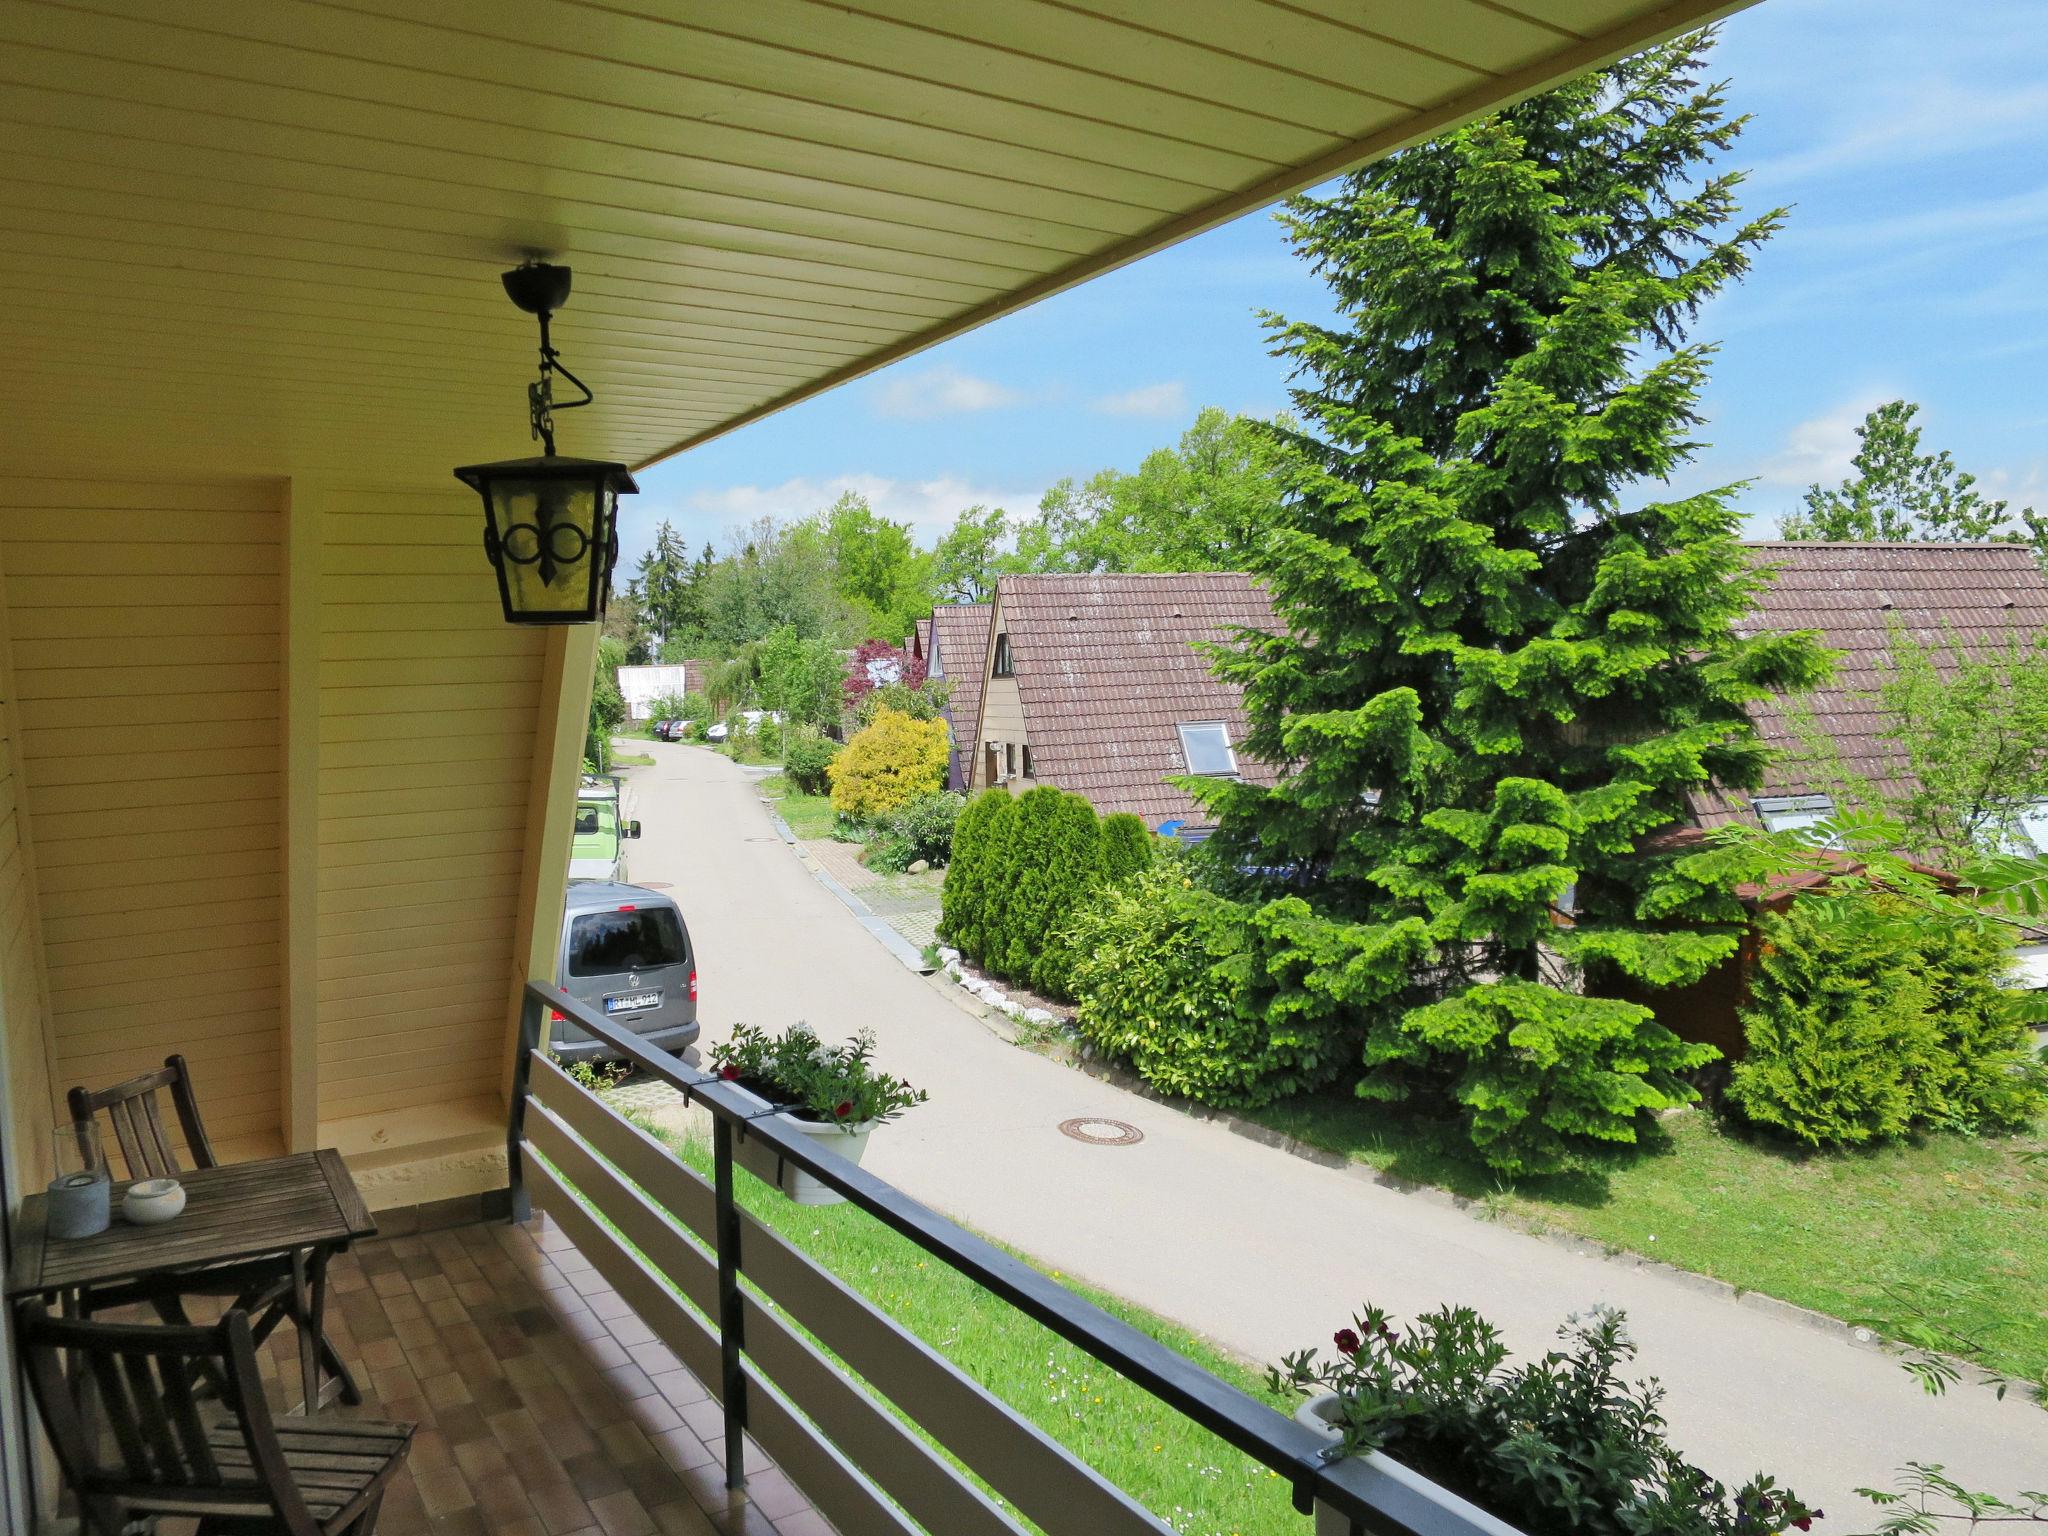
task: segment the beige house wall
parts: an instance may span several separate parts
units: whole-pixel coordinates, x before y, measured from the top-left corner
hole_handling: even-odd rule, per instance
[[[215,1147],[231,1159],[332,1144],[348,1155],[374,1208],[500,1186],[512,993],[551,962],[568,846],[565,805],[571,800],[595,634],[507,626],[479,543],[476,499],[457,484],[385,488],[326,479],[153,482],[0,478],[0,639],[18,674],[0,701],[0,1015],[7,1037],[9,1150],[17,1193],[49,1178],[48,1131],[71,1084],[103,1085],[187,1055]]]

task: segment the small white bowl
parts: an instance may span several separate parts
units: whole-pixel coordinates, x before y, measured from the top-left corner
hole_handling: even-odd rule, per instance
[[[176,1179],[158,1178],[138,1181],[130,1185],[122,1199],[122,1216],[129,1222],[141,1225],[159,1224],[173,1219],[184,1210],[187,1199],[186,1191]]]

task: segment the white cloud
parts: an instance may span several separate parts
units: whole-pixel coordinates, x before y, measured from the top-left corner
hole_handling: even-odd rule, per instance
[[[875,409],[883,416],[904,419],[922,419],[997,409],[1021,403],[1025,395],[995,381],[943,366],[900,375],[882,381],[874,396]]]
[[[1852,470],[1852,460],[1860,444],[1855,432],[1870,411],[1885,401],[1901,397],[1897,391],[1859,397],[1794,426],[1787,434],[1782,448],[1763,463],[1755,478],[1765,485],[1805,486],[1816,483],[1831,485],[1848,477]]]
[[[681,511],[726,526],[743,526],[765,515],[792,521],[828,507],[848,490],[863,495],[879,516],[909,525],[926,543],[951,526],[959,511],[973,505],[1001,506],[1018,515],[1035,509],[1046,487],[1002,487],[975,483],[950,474],[923,480],[900,480],[867,473],[851,473],[826,478],[798,477],[773,485],[744,484],[686,493],[680,500]]]
[[[1110,415],[1151,418],[1174,418],[1185,414],[1188,410],[1186,385],[1178,379],[1139,387],[1095,399],[1092,403],[1095,410]]]
[[[1834,133],[1820,133],[1806,149],[1764,162],[1753,169],[1752,184],[1773,189],[1871,165],[1933,160],[1960,154],[1981,155],[2001,146],[2036,138],[2048,113],[2048,86],[2032,82],[2006,87],[1979,76],[1962,85],[1941,77],[1925,82],[1902,80],[1883,82],[1893,88],[1854,93],[1846,110],[1837,112]]]

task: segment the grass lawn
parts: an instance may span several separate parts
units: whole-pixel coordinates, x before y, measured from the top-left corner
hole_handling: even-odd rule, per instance
[[[798,1207],[744,1172],[736,1180],[741,1204],[898,1322],[1165,1520],[1190,1536],[1304,1536],[1306,1521],[1292,1511],[1288,1484],[974,1284],[852,1206]],[[1262,1373],[1146,1311],[1065,1280],[1082,1295],[1238,1387],[1281,1407],[1265,1390]],[[689,1164],[708,1177],[711,1157],[704,1143],[661,1132],[662,1138]]]
[[[1507,1185],[1460,1153],[1455,1129],[1416,1122],[1339,1092],[1278,1105],[1253,1117],[1313,1145],[1412,1179],[1483,1200],[1499,1215],[1531,1226],[1567,1231],[1903,1337],[1923,1318],[1981,1350],[1980,1363],[2028,1382],[2048,1382],[2048,1157],[2048,1121],[2030,1135],[1990,1138],[1935,1134],[1913,1144],[1862,1152],[1804,1154],[1746,1138],[1699,1110],[1663,1122],[1654,1146],[1587,1159],[1569,1173]]]
[[[775,803],[775,807],[799,839],[830,839],[833,834],[836,818],[828,796],[802,794],[780,773],[761,781],[760,792]]]

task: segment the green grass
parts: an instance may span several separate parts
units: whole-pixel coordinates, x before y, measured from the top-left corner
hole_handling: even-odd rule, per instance
[[[736,1181],[740,1202],[760,1219],[1099,1472],[1187,1536],[1303,1536],[1306,1522],[1292,1510],[1288,1482],[1189,1422],[1146,1393],[850,1205],[801,1208],[743,1172]],[[1262,1373],[1175,1325],[1048,1269],[1049,1273],[1094,1303],[1259,1399],[1286,1407],[1266,1391]],[[710,1154],[701,1142],[658,1131],[679,1157],[708,1177]]]
[[[655,760],[651,754],[639,753],[614,753],[611,759],[611,766],[615,768],[622,767],[632,767],[651,766]]]
[[[1804,1153],[1741,1135],[1702,1110],[1666,1120],[1646,1148],[1586,1158],[1565,1174],[1504,1185],[1461,1151],[1454,1127],[1409,1119],[1338,1092],[1291,1101],[1252,1116],[1305,1142],[1407,1178],[1479,1199],[1500,1216],[1537,1228],[1569,1232],[1874,1328],[1892,1337],[1912,1336],[1915,1323],[1932,1323],[1947,1335],[1949,1349],[2026,1382],[2048,1382],[2048,1124],[2027,1135],[1983,1139],[1942,1133],[1915,1143],[1861,1152]]]
[[[761,794],[775,803],[775,807],[799,839],[823,840],[832,838],[835,822],[835,814],[828,796],[804,794],[796,790],[785,776],[778,774],[761,781]]]

